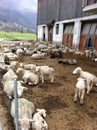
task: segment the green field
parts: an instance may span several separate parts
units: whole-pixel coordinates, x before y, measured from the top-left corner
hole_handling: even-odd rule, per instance
[[[1,31],[3,32],[0,31],[0,38],[11,39],[31,39],[36,38],[36,34],[29,33],[25,33],[15,32],[5,32]]]

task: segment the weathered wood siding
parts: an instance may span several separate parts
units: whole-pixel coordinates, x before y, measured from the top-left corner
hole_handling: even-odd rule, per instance
[[[37,24],[39,25],[44,24],[49,21],[56,20],[54,21],[59,21],[64,20],[76,18],[86,15],[89,15],[89,13],[86,13],[82,11],[82,0],[38,0],[38,15],[37,19],[38,17]]]

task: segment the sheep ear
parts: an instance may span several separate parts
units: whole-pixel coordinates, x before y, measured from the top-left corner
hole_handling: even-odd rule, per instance
[[[36,109],[37,112],[41,111],[39,110],[41,109]]]

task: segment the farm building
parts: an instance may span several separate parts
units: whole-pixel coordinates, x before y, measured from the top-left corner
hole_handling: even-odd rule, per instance
[[[61,46],[62,44],[64,45],[77,50],[84,51],[85,48],[95,48],[97,51],[97,0],[38,0],[38,9],[37,24],[37,28],[38,40],[42,41],[55,42],[59,43]]]

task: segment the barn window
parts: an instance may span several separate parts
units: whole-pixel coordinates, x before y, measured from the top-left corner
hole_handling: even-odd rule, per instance
[[[73,25],[66,25],[64,29],[64,33],[69,33],[69,34],[73,33],[73,29],[74,29]]]
[[[85,42],[85,48],[93,48],[94,46],[95,37],[86,37]]]
[[[94,23],[91,25],[90,34],[94,34],[96,29],[97,23]]]
[[[95,34],[97,34],[97,25],[96,27]]]
[[[82,34],[88,34],[91,26],[91,23],[87,23],[89,24],[84,24],[82,30]]]
[[[59,24],[56,24],[56,34],[59,34]]]

